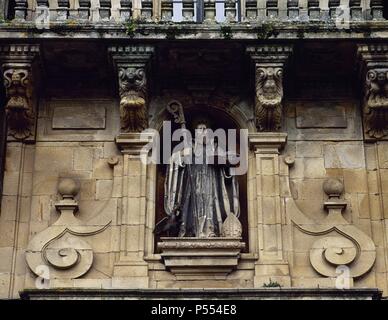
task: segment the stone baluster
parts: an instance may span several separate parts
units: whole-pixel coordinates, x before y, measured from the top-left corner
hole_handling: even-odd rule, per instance
[[[173,13],[173,1],[171,0],[162,0],[161,3],[161,20],[164,21],[172,21]]]
[[[62,21],[64,21],[68,19],[69,14],[70,4],[69,0],[58,0],[57,19],[57,20]]]
[[[35,18],[36,24],[39,20],[39,23],[48,24],[49,24],[50,12],[49,5],[49,1],[47,0],[37,0],[37,6],[35,10]],[[43,17],[43,20],[40,18]],[[47,25],[46,25],[47,27],[49,26]]]
[[[152,0],[142,0],[141,3],[141,18],[148,22],[152,21],[153,13],[153,4]]]
[[[78,13],[79,18],[83,20],[88,20],[90,16],[90,10],[91,4],[90,0],[79,0],[79,4]]]
[[[371,0],[370,4],[372,19],[377,20],[383,20],[383,9],[384,11],[383,4],[383,0]],[[387,6],[388,4],[388,3],[386,4]]]
[[[236,0],[226,0],[225,3],[225,16],[226,22],[230,23],[231,22],[236,22],[237,9],[236,8]]]
[[[290,19],[295,19],[299,17],[299,11],[298,0],[288,0],[287,5],[287,14]]]
[[[119,8],[120,13],[120,17],[122,21],[126,21],[130,19],[132,11],[132,1],[130,0],[120,0],[120,10]]]
[[[193,21],[194,17],[194,8],[195,8],[193,0],[183,0],[182,4],[183,8],[182,10],[183,20],[186,21]]]
[[[319,0],[308,0],[308,13],[310,20],[319,20],[320,18],[320,11]]]
[[[257,0],[246,0],[245,4],[246,10],[246,19],[251,21],[256,19],[258,14],[258,11]]]
[[[100,0],[100,5],[99,12],[101,21],[102,20],[109,20],[111,15],[111,0]]]
[[[215,22],[216,14],[216,5],[215,0],[205,0],[204,3],[204,22],[206,23],[210,23]]]
[[[278,0],[267,0],[266,6],[267,10],[267,17],[270,18],[277,18],[279,15]]]
[[[28,4],[27,0],[15,0],[15,20],[20,20],[22,21],[26,19],[27,13]]]
[[[328,2],[329,8],[329,15],[331,19],[335,19],[336,18],[338,13],[337,10],[339,10],[340,2],[340,0],[329,0],[329,4]]]
[[[350,15],[352,20],[361,20],[362,18],[362,13],[361,0],[350,0],[349,3],[350,11]]]

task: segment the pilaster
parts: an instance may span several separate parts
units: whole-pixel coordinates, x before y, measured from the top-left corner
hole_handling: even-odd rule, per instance
[[[249,144],[255,155],[254,164],[254,169],[256,193],[255,196],[257,202],[256,211],[249,213],[256,215],[256,225],[257,244],[253,246],[256,250],[258,257],[255,267],[254,287],[261,287],[272,280],[277,282],[283,286],[291,286],[289,268],[283,248],[283,233],[282,229],[285,222],[283,208],[281,200],[279,154],[286,142],[287,138],[287,133],[251,133],[249,136]]]

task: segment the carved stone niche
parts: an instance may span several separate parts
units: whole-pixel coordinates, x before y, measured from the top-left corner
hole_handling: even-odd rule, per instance
[[[388,135],[388,58],[388,45],[359,45],[358,50],[358,54],[361,66],[360,67],[361,75],[364,89],[363,110],[364,131],[366,140],[376,140],[385,138],[386,139]]]
[[[177,279],[188,280],[206,279],[210,278],[215,279],[225,279],[227,275],[237,268],[241,252],[245,247],[245,243],[241,242],[241,238],[231,237],[207,238],[183,237],[162,237],[160,242],[156,245],[162,251],[161,256],[167,269],[175,275]]]

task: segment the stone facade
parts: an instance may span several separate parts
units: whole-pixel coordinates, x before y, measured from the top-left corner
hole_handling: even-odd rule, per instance
[[[175,297],[179,289],[196,296],[200,288],[209,289],[207,294],[240,298],[239,290],[251,298],[280,298],[310,298],[376,298],[388,296],[388,28],[386,9],[377,1],[365,1],[344,10],[350,15],[341,20],[336,1],[243,1],[241,10],[235,10],[236,1],[228,1],[222,10],[212,2],[205,2],[204,12],[194,11],[194,3],[185,1],[181,15],[170,1],[101,1],[99,7],[82,0],[76,7],[65,1],[58,2],[58,8],[38,0],[38,8],[33,1],[16,1],[0,25],[0,62],[3,78],[1,117],[8,125],[4,129],[1,121],[0,164],[4,161],[0,219],[0,298],[36,297],[95,298],[105,294],[106,298]],[[165,107],[177,100],[183,107],[188,121],[201,114],[212,118],[217,126],[224,129],[246,129],[248,133],[248,172],[240,178],[242,238],[192,239],[160,238],[152,231],[163,215],[164,166],[143,163],[144,146],[155,139],[155,133],[141,134],[146,127],[161,132],[163,121],[170,119]],[[280,291],[266,291],[268,286],[282,286]]]

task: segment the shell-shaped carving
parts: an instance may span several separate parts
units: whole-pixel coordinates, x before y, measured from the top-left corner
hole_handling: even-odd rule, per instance
[[[229,213],[226,218],[224,222],[223,222],[221,235],[224,237],[234,237],[238,238],[241,237],[242,233],[242,226],[239,220],[233,213]]]
[[[327,237],[316,240],[310,250],[310,261],[315,270],[322,275],[330,277],[336,276],[336,268],[341,265],[348,265],[352,263],[357,257],[357,249],[354,243],[350,240],[344,237],[332,236]]]

